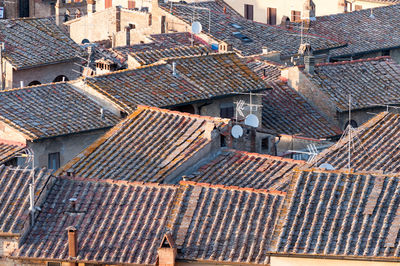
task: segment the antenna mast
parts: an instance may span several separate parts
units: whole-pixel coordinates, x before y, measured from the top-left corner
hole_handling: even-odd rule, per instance
[[[349,138],[348,143],[348,163],[349,175],[351,172],[351,134],[352,130],[351,121],[351,94],[349,94],[349,112],[348,129],[348,134]]]

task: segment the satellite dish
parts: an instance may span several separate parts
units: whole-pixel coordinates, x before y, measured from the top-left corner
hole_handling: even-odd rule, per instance
[[[252,114],[248,115],[245,119],[245,125],[247,125],[253,127],[258,127],[259,125],[259,121],[256,115]]]
[[[318,167],[326,170],[335,170],[335,169],[331,164],[327,163],[323,163]]]
[[[236,125],[232,127],[231,133],[233,137],[237,139],[238,138],[240,138],[243,134],[243,130],[241,126],[237,125]]]
[[[194,23],[193,21],[192,28],[192,33],[197,34],[199,34],[202,30],[202,26],[200,22],[196,21]]]

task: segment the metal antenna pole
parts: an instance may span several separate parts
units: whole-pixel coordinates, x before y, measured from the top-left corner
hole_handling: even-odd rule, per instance
[[[348,145],[348,163],[349,175],[351,172],[351,133],[352,129],[351,122],[351,93],[349,96],[349,113],[348,132],[349,136]]]
[[[0,42],[0,89],[3,90],[4,90],[4,84],[3,67],[3,58],[2,54],[4,47],[4,42]]]

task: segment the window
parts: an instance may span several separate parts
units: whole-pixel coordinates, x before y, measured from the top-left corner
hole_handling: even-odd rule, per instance
[[[112,7],[112,0],[105,0],[105,7],[106,9]]]
[[[245,4],[244,7],[244,14],[245,18],[249,20],[253,20],[253,5],[249,5]]]
[[[385,50],[383,51],[382,52],[382,56],[390,56],[390,50]]]
[[[268,152],[269,150],[269,138],[267,137],[265,138],[263,138],[261,142],[261,146],[263,152],[264,151]]]
[[[234,116],[234,105],[232,103],[228,103],[226,104],[221,104],[220,109],[220,117],[223,118],[233,118]]]
[[[53,81],[54,82],[56,82],[69,81],[69,80],[66,76],[62,75],[60,75],[56,77]]]
[[[149,18],[148,25],[151,26],[152,24],[152,14],[149,14]]]
[[[276,19],[277,9],[275,8],[267,8],[267,24],[272,25],[276,25]]]
[[[49,262],[48,261],[47,266],[61,266],[61,263],[57,262]]]
[[[135,1],[131,0],[128,0],[128,8],[131,9],[135,8]]]
[[[357,11],[362,10],[362,6],[360,5],[355,5],[355,11]]]
[[[48,156],[48,168],[50,169],[57,170],[60,166],[60,153],[58,152],[54,153],[49,153]]]
[[[227,146],[226,143],[226,137],[222,135],[220,135],[220,146],[222,147],[226,147]]]
[[[357,122],[353,120],[350,120],[350,124],[351,124],[352,128],[357,128],[358,126]],[[348,127],[349,123],[349,122],[346,122],[344,129],[346,129]]]
[[[291,20],[292,22],[296,22],[301,21],[301,12],[299,11],[293,11],[292,9],[291,14]]]
[[[30,86],[38,85],[42,84],[38,81],[36,80],[31,82],[27,85]]]
[[[161,19],[161,33],[165,33],[166,31],[166,16],[162,16]]]

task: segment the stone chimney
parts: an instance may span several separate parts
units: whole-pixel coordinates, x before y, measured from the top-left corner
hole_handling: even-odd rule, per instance
[[[78,247],[77,238],[78,240],[77,234],[77,230],[75,227],[71,226],[70,226],[66,228],[68,235],[68,250],[69,258],[72,259],[76,259],[78,252]],[[69,266],[78,266],[78,263],[71,262],[70,261]]]
[[[87,13],[90,14],[91,14],[96,12],[96,1],[94,0],[87,0]]]
[[[303,59],[304,59],[305,71],[311,75],[315,74],[314,73],[315,59],[311,45],[307,43],[305,43],[301,45],[298,52]]]
[[[338,0],[338,13],[346,13],[347,11],[347,4],[346,0]]]
[[[306,0],[303,6],[303,10],[304,30],[309,30],[311,22],[315,20],[315,5],[313,1],[311,0]]]
[[[166,233],[162,241],[159,249],[158,250],[158,261],[159,266],[175,266],[175,262],[177,253],[177,249],[172,237],[170,233]]]
[[[60,9],[62,6],[61,0],[57,0],[56,4],[55,5],[55,13],[56,25],[59,26],[61,25],[61,17],[62,15],[60,13]]]

